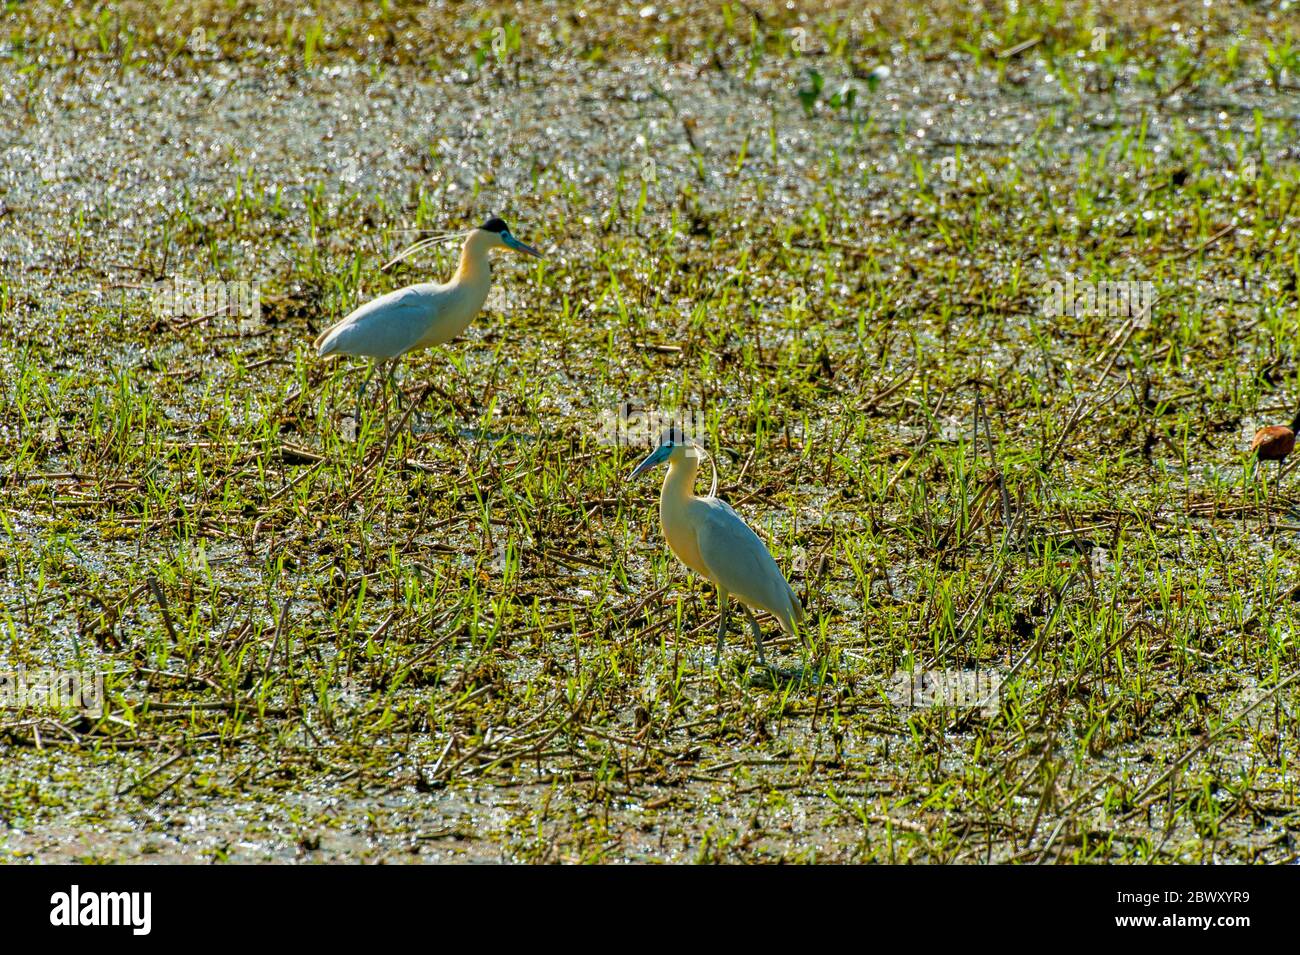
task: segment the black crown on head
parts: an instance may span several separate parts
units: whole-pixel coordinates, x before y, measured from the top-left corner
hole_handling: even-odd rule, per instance
[[[691,443],[684,430],[677,425],[673,425],[663,432],[660,443],[662,445],[688,445]]]

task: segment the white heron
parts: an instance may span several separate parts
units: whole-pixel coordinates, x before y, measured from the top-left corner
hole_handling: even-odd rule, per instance
[[[361,306],[319,335],[314,344],[320,357],[350,356],[370,358],[373,365],[359,389],[359,400],[379,366],[386,366],[390,383],[398,360],[408,353],[448,342],[465,330],[480,310],[488,297],[492,274],[488,254],[491,249],[505,247],[541,259],[541,252],[515,238],[503,220],[494,216],[477,228],[470,230],[464,241],[458,269],[447,283],[424,282],[395,290]],[[396,261],[448,235],[418,242],[400,255]]]
[[[773,615],[787,634],[796,635],[796,625],[804,619],[804,610],[766,546],[730,506],[715,496],[695,496],[694,487],[702,451],[675,426],[663,433],[659,446],[632,471],[629,481],[666,462],[668,467],[660,495],[660,518],[662,530],[673,553],[681,562],[713,583],[717,589],[721,615],[714,658],[715,667],[720,659],[727,628],[729,596],[737,597],[750,624],[756,644],[759,665],[765,665],[762,632],[750,608],[762,609]]]

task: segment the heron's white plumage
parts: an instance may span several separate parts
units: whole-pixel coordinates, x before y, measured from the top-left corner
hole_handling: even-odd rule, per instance
[[[765,545],[732,507],[714,496],[696,497],[693,490],[698,469],[698,451],[686,444],[665,444],[637,470],[667,460],[669,467],[660,495],[660,524],[671,549],[682,563],[711,581],[718,589],[722,615],[719,632],[719,647],[726,628],[727,598],[734,596],[747,606],[773,614],[787,633],[795,634],[795,625],[803,620],[805,611]]]
[[[370,358],[376,364],[394,361],[410,351],[426,348],[451,341],[468,327],[487,299],[492,277],[488,254],[490,249],[506,247],[540,258],[540,253],[513,237],[502,220],[493,218],[479,228],[470,231],[463,244],[458,270],[447,283],[422,283],[395,290],[361,306],[322,333],[314,343],[320,357],[349,356]]]
[[[749,606],[767,611],[775,617],[787,633],[794,634],[794,624],[803,619],[803,608],[768,550],[757,535],[729,505],[718,498],[694,498],[688,505],[693,514],[698,551],[706,570],[705,575],[717,585]]]
[[[345,355],[370,358],[382,361],[396,358],[412,350],[442,344],[453,339],[467,328],[486,300],[490,282],[485,280],[477,283],[423,283],[395,290],[361,306],[321,335],[315,342],[320,356]]]

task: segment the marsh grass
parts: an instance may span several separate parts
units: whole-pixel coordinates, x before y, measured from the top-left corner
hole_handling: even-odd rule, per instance
[[[23,108],[0,125],[9,153],[0,194],[0,439],[4,446],[0,611],[3,666],[107,670],[108,715],[4,714],[0,789],[14,858],[1028,861],[1294,861],[1297,811],[1295,477],[1254,470],[1243,453],[1254,426],[1288,420],[1296,401],[1296,86],[1294,42],[1257,7],[1157,4],[1105,13],[1074,4],[1025,4],[977,17],[963,5],[819,6],[804,13],[731,4],[641,15],[517,8],[319,5],[307,20],[289,5],[120,6],[105,14],[28,4],[8,8],[0,83]],[[699,411],[720,467],[720,491],[762,534],[808,608],[807,645],[768,633],[778,678],[755,671],[745,631],[734,628],[721,668],[710,667],[717,601],[668,554],[657,528],[655,485],[624,480],[642,450],[601,443],[601,419],[626,400]],[[361,367],[317,362],[308,346],[316,331],[367,297],[454,268],[455,245],[379,269],[418,234],[473,223],[491,210],[551,256],[542,264],[499,258],[493,304],[460,342],[404,362],[401,385],[420,410],[405,422],[379,398],[353,405]],[[148,290],[177,273],[209,281],[260,280],[263,324],[250,332],[227,316],[159,317]],[[898,669],[996,672],[1005,678],[997,711],[902,708],[884,692]],[[1085,282],[1139,278],[1158,289],[1152,316],[1043,315],[1043,287],[1070,274]]]

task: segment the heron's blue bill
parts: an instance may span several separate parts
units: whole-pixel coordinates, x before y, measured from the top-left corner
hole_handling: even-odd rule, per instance
[[[501,233],[501,237],[504,243],[510,248],[523,253],[539,258],[543,257],[539,251],[514,237],[509,231]]]
[[[633,480],[665,461],[672,454],[673,446],[664,444],[658,447],[641,462],[630,474],[629,480]]]

